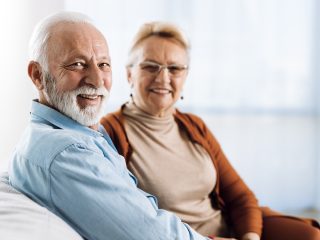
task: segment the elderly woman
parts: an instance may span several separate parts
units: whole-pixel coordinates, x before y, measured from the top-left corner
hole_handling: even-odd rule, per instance
[[[127,161],[127,167],[138,179],[140,188],[157,196],[160,207],[172,211],[201,234],[209,236],[219,236],[214,239],[229,239],[233,237],[243,240],[286,240],[320,240],[320,231],[316,228],[317,222],[291,217],[285,217],[266,208],[260,208],[254,195],[239,176],[227,159],[217,141],[205,124],[200,118],[194,115],[180,112],[174,105],[181,97],[181,93],[188,74],[189,56],[189,43],[181,31],[175,25],[158,22],[151,22],[143,25],[137,34],[130,49],[127,70],[128,81],[132,89],[131,100],[123,105],[119,111],[106,115],[101,121],[114,143],[120,154],[124,156]]]

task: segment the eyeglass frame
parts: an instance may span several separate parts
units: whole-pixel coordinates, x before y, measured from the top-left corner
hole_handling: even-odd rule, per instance
[[[178,64],[172,64],[168,65],[164,64],[160,64],[156,62],[152,61],[144,61],[138,64],[137,64],[140,68],[140,69],[145,71],[153,75],[158,75],[163,69],[167,69],[167,70],[170,75],[171,76],[176,77],[180,77],[185,70],[186,72],[189,68],[189,66],[188,65]],[[144,69],[142,65],[143,65],[146,64],[146,66],[157,67],[157,70],[153,72],[154,71],[149,71],[146,69]],[[173,73],[174,70],[178,70],[178,73]],[[172,69],[172,68],[176,68],[177,69]],[[131,66],[133,66],[132,64]]]

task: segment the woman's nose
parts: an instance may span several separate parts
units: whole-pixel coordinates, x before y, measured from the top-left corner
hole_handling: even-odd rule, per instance
[[[160,70],[157,75],[155,81],[158,82],[166,82],[166,83],[171,81],[170,78],[170,74],[167,68],[166,67],[161,69]]]

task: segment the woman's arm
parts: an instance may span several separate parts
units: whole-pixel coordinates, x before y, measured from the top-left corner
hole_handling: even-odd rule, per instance
[[[207,150],[211,157],[215,166],[217,173],[217,186],[215,187],[213,196],[217,197],[220,203],[224,208],[232,224],[234,230],[238,236],[244,236],[246,233],[253,232],[259,236],[262,231],[262,214],[258,204],[257,200],[251,190],[247,186],[225,156],[218,142],[209,129],[201,119],[195,115],[178,113],[181,122],[188,132],[192,140],[201,145]]]

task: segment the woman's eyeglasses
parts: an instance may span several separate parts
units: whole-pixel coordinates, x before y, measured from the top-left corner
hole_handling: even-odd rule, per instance
[[[170,75],[174,77],[179,77],[183,75],[188,68],[188,66],[186,65],[175,64],[167,65],[162,65],[155,62],[149,61],[144,61],[139,64],[140,69],[144,71],[149,74],[156,75],[160,73],[163,69],[167,69],[169,74]]]

